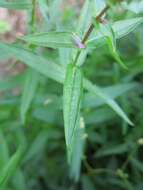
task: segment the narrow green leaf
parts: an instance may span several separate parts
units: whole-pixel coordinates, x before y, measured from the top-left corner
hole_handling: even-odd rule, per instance
[[[59,48],[59,54],[60,64],[64,66],[65,66],[69,63],[70,59],[71,49],[65,48]]]
[[[127,70],[128,68],[124,63],[120,57],[119,53],[116,51],[113,52],[112,50],[111,54],[113,57],[121,67]]]
[[[108,25],[102,25],[100,29],[101,32],[105,38],[110,51],[112,56],[114,57],[117,62],[118,63],[125,69],[127,69],[126,65],[124,64],[119,55],[116,48],[116,37],[114,32],[112,26],[109,25],[111,24],[106,24]]]
[[[26,77],[24,88],[24,90],[22,94],[22,100],[20,109],[22,122],[24,124],[25,122],[26,114],[29,108],[34,96],[38,83],[39,79],[38,81],[39,77],[39,73],[36,73],[38,72],[32,69],[29,69],[27,74]]]
[[[17,57],[16,58],[24,63],[25,63],[30,67],[36,70],[42,74],[43,74],[48,77],[52,79],[57,81],[58,82],[63,82],[65,76],[64,69],[63,69],[58,65],[32,52],[31,50],[25,49],[21,47],[16,46],[2,43],[0,43],[0,51],[2,48],[3,52],[5,50],[7,52],[11,52],[13,56]]]
[[[90,81],[84,80],[84,87],[85,85],[87,90],[88,88],[88,91],[98,96],[103,99],[106,103],[107,104],[117,113],[118,113],[118,115],[124,119],[128,124],[133,125],[133,124],[126,115],[116,102],[106,94],[100,90],[97,86],[93,85]]]
[[[115,38],[118,39],[119,39],[125,36],[136,29],[142,22],[143,24],[143,17],[139,17],[137,18],[128,19],[124,20],[118,21],[112,24],[111,26],[113,30],[113,31],[115,34]],[[106,42],[106,40],[104,36],[97,31],[99,33],[94,37],[90,37],[92,38],[87,41],[87,46],[93,48],[97,48],[105,44]]]
[[[84,116],[86,124],[97,124],[95,125],[99,124],[104,123],[108,121],[109,121],[115,117],[115,112],[114,114],[113,110],[109,109],[109,107],[103,107],[99,108],[97,110],[97,108],[94,110],[89,111],[84,113]]]
[[[71,32],[48,32],[46,33],[33,34],[21,37],[20,39],[25,41],[31,44],[34,44],[39,46],[55,48],[81,48],[78,45],[79,42],[81,45],[81,41],[77,35]]]
[[[10,2],[11,1],[0,0],[0,7],[11,9],[21,9],[19,10],[26,9],[31,9],[32,7],[32,5],[29,1],[25,0],[19,1],[21,0],[14,0]]]
[[[128,151],[129,149],[129,144],[127,143],[123,144],[116,145],[112,146],[114,145],[110,146],[108,144],[108,148],[106,147],[105,147],[101,149],[96,153],[96,157],[99,157],[112,155],[117,154],[121,154]]]
[[[63,96],[63,108],[64,118],[65,134],[66,144],[69,152],[73,141],[73,136],[76,130],[77,121],[80,110],[80,106],[82,93],[82,74],[80,68],[72,64],[68,64],[67,66],[66,75],[64,83]]]
[[[85,49],[82,51],[81,52],[77,61],[77,65],[80,66],[82,66],[86,60],[88,53],[87,49]]]
[[[16,47],[16,46],[3,43],[0,43],[0,50],[2,49],[6,51],[11,52],[16,58],[20,60],[27,65],[36,70],[42,74],[58,82],[62,83],[64,82],[65,74],[65,69],[60,66],[54,63],[50,62],[41,56],[40,56],[36,54],[31,51],[24,49],[20,47]],[[84,88],[96,96],[97,96],[105,101],[104,102],[110,106],[116,113],[126,121],[131,124],[132,124],[131,122],[123,111],[114,100],[107,95],[107,94],[102,92],[102,90],[94,85],[89,81],[85,79],[83,82],[84,86]]]
[[[129,92],[130,91],[135,89],[138,85],[139,84],[133,83],[128,83],[126,84],[120,84],[112,86],[106,87],[107,88],[102,88],[102,92],[107,95],[112,99],[116,99],[118,97],[122,96],[124,94]],[[84,95],[83,102],[83,107],[87,108],[88,107],[97,107],[101,106],[106,103],[104,102],[103,99],[98,98],[100,97],[94,97],[96,96],[92,93],[87,93]]]
[[[85,130],[85,126],[83,118],[81,117],[76,130],[74,134],[73,144],[71,152],[71,158],[70,169],[71,177],[76,181],[78,181],[80,176],[81,163],[83,154],[84,142],[86,137]]]
[[[133,31],[142,23],[143,23],[143,17],[140,17],[136,18],[129,19],[118,21],[114,23],[113,23],[112,27],[117,39],[119,39],[123,37]]]
[[[0,171],[0,187],[3,187],[8,181],[10,177],[12,177],[18,165],[21,158],[23,152],[21,146],[17,151],[10,159],[6,165],[6,167],[5,165],[2,171]]]

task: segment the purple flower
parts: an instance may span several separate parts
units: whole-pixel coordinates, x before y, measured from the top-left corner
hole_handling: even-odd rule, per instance
[[[85,45],[83,44],[78,36],[74,34],[73,40],[75,44],[78,48],[83,49],[85,48]]]

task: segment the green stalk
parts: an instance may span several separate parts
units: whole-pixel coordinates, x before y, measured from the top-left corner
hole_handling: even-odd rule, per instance
[[[92,23],[91,23],[88,29],[83,38],[82,43],[85,44],[88,39],[94,28],[94,24]],[[100,23],[102,20],[102,16],[106,13],[109,8],[109,5],[108,5],[99,13],[100,14],[96,16],[96,21]],[[74,63],[75,66],[81,53],[81,51],[78,51],[75,58]]]
[[[33,6],[32,10],[31,23],[31,33],[34,33],[36,29],[36,24],[35,26],[36,20],[36,0],[32,0],[32,6],[33,4],[32,8]]]

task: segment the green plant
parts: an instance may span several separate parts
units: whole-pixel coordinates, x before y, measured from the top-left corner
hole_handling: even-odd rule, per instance
[[[139,84],[132,80],[142,69],[142,65],[136,66],[137,59],[139,54],[139,50],[137,56],[129,59],[127,53],[131,54],[130,49],[126,50],[119,40],[141,26],[143,22],[143,17],[140,16],[136,17],[129,11],[127,15],[123,16],[114,14],[118,9],[125,9],[125,4],[120,2],[108,1],[106,6],[105,1],[92,1],[86,0],[80,14],[78,21],[70,12],[65,10],[62,16],[59,8],[63,2],[58,0],[50,1],[43,0],[21,1],[16,0],[12,1],[8,1],[0,0],[0,6],[11,9],[28,10],[30,21],[28,25],[28,34],[17,38],[16,42],[9,44],[4,42],[0,42],[0,59],[7,59],[15,56],[16,65],[23,63],[28,66],[23,73],[6,80],[0,81],[0,89],[7,92],[18,86],[22,86],[21,91],[23,96],[10,97],[10,101],[5,101],[10,96],[6,93],[2,102],[2,128],[1,137],[3,142],[0,148],[3,156],[0,161],[3,169],[0,173],[0,183],[3,188],[8,189],[7,180],[12,176],[20,161],[24,165],[34,159],[36,164],[41,162],[46,164],[50,171],[54,168],[53,161],[48,160],[43,150],[49,141],[54,157],[58,157],[60,144],[64,153],[63,134],[65,130],[65,140],[68,164],[69,168],[65,163],[66,169],[70,169],[64,176],[61,189],[69,185],[72,190],[79,187],[74,183],[83,180],[83,188],[94,188],[89,176],[93,174],[110,174],[111,178],[104,180],[112,184],[111,189],[116,185],[118,189],[132,189],[135,187],[129,181],[125,169],[129,162],[132,162],[138,170],[143,170],[142,163],[132,155],[139,149],[138,143],[133,143],[131,139],[137,139],[138,135],[131,137],[127,134],[128,130],[134,130],[132,126],[136,124],[136,120],[131,121],[127,115],[135,115],[128,100],[127,92],[135,89],[139,89]],[[121,167],[115,169],[112,165],[110,169],[102,168],[92,169],[89,163],[94,164],[88,160],[92,151],[92,146],[86,148],[86,153],[83,155],[88,132],[88,140],[102,147],[97,152],[92,155],[95,159],[113,155],[120,155],[129,152],[127,158]],[[114,139],[111,132],[111,143],[108,144],[108,133],[106,127],[106,121],[111,121],[111,125],[121,125],[122,136],[127,135],[125,142],[120,141],[121,137],[119,134],[119,143]],[[16,189],[22,189],[33,188],[32,184],[26,184],[24,174],[19,167],[12,182],[12,187]],[[14,145],[18,146],[20,143],[25,151],[17,151],[13,157],[9,160],[9,149],[6,144],[12,142],[16,138]],[[44,189],[45,183],[46,171],[40,170],[40,175],[43,177],[41,182],[35,182],[36,188]],[[89,125],[103,123],[103,127],[97,130],[98,135],[94,137],[94,129],[90,129]],[[16,131],[15,135],[6,138],[6,143],[3,134],[3,128],[6,126],[5,130]],[[80,180],[81,161],[88,172]],[[43,20],[42,24],[37,21],[36,11],[39,7]],[[60,177],[58,173],[55,187],[54,182],[50,184],[50,189],[56,189]],[[64,184],[66,180],[67,174],[75,182],[69,184]],[[139,96],[140,92],[133,96],[134,104],[140,100]],[[136,37],[140,42],[141,33],[138,29]],[[26,169],[29,175],[36,176],[33,171]],[[94,84],[94,82],[100,85],[109,85],[105,89]],[[97,181],[97,189],[101,186],[100,177]],[[64,130],[52,126],[64,126]],[[108,14],[108,22],[103,18]],[[58,163],[62,163],[60,155]],[[103,166],[107,162],[103,159]],[[140,44],[138,49],[142,48],[142,44]],[[98,75],[103,76],[102,81]],[[41,124],[40,120],[47,122]],[[18,110],[20,103],[20,114]],[[112,19],[118,20],[115,23]],[[19,128],[19,124],[24,126]],[[103,184],[103,189],[107,186]],[[16,118],[20,116],[21,120]],[[42,151],[43,157],[40,156]],[[121,21],[118,17],[122,17]],[[12,110],[14,112],[11,117]],[[54,153],[55,149],[58,153]],[[98,60],[101,65],[98,65]]]

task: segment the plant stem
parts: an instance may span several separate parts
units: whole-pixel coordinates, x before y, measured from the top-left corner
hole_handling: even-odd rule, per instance
[[[94,28],[94,24],[92,22],[89,28],[85,34],[83,38],[82,43],[85,44],[85,43],[92,32]]]
[[[94,24],[92,22],[89,28],[85,34],[83,38],[82,42],[84,45],[90,35],[94,28]],[[109,5],[108,5],[99,13],[100,14],[96,16],[96,20],[97,22],[101,22],[102,17],[106,12],[109,8]]]
[[[94,28],[94,24],[92,22],[89,27],[82,40],[82,42],[84,45],[92,32]],[[99,13],[100,14],[96,16],[96,21],[100,23],[102,19],[102,16],[106,13],[109,8],[109,5],[108,5]],[[79,50],[76,55],[74,62],[74,64],[76,64],[81,52],[80,50]]]
[[[35,31],[36,15],[36,0],[32,0],[32,4],[33,6],[32,11],[31,24],[31,33],[34,33]]]
[[[99,14],[100,15],[96,16],[96,19],[99,23],[102,17],[107,11],[110,7],[109,6],[108,4]]]
[[[92,32],[94,28],[94,24],[92,22],[89,28],[85,34],[83,38],[82,43],[85,44],[85,43]],[[100,14],[96,16],[96,21],[100,23],[103,15],[104,15],[109,8],[109,5],[108,5],[99,13]]]

